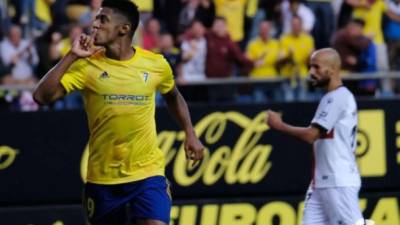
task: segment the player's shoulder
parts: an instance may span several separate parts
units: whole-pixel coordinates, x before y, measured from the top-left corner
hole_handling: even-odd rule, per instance
[[[143,49],[139,47],[135,46],[136,53],[140,56],[140,61],[142,65],[151,65],[151,67],[156,68],[160,67],[164,68],[168,63],[162,54],[160,54],[147,50]]]
[[[140,55],[142,59],[151,61],[156,62],[158,62],[164,60],[164,59],[163,55],[145,49],[135,46],[135,48],[136,52]]]
[[[336,101],[344,103],[350,101],[354,101],[355,99],[353,94],[348,88],[344,86],[341,86],[336,89],[328,93],[324,96],[324,99],[331,102]]]
[[[344,86],[340,86],[336,91],[337,95],[344,96],[353,97],[353,93],[346,87]]]

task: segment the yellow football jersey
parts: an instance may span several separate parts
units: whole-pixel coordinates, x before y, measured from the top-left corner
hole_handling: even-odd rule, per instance
[[[259,37],[249,43],[246,53],[249,58],[254,61],[258,60],[263,59],[263,63],[261,66],[253,68],[253,69],[250,73],[250,77],[277,77],[278,73],[276,67],[276,63],[278,60],[280,48],[279,50],[279,43],[276,39],[271,39],[264,43]]]
[[[358,18],[359,18],[365,21],[364,31],[363,33],[369,37],[371,37],[374,43],[377,44],[383,44],[384,42],[384,38],[382,26],[382,19],[385,14],[387,10],[387,6],[384,0],[376,0],[371,6],[369,9],[365,8],[357,7],[353,9],[353,17]]]
[[[290,77],[296,75],[300,75],[300,77],[307,77],[308,73],[308,62],[310,56],[314,50],[314,41],[311,35],[304,32],[297,37],[291,34],[287,34],[281,37],[280,42],[281,55],[285,57],[289,55],[291,51],[294,64],[290,65],[286,65],[281,68],[280,73],[285,77]]]
[[[153,1],[147,0],[130,0],[132,1],[137,5],[140,11],[148,12],[152,12],[154,7],[154,5]]]
[[[123,61],[114,60],[106,57],[104,51],[98,52],[90,57],[77,60],[62,78],[61,82],[68,94],[76,89],[82,92],[88,119],[90,135],[89,144],[89,155],[87,181],[100,184],[118,184],[138,180],[157,175],[164,175],[165,162],[163,152],[157,147],[157,137],[155,119],[155,97],[157,89],[162,93],[166,93],[173,89],[175,84],[171,68],[163,56],[135,47],[136,51],[131,59]]]
[[[247,0],[214,0],[217,15],[225,18],[227,23],[228,31],[233,41],[237,42],[242,40],[244,36],[244,17]]]

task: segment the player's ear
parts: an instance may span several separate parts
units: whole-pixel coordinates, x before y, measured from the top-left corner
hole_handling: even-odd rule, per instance
[[[131,29],[131,26],[129,24],[125,24],[121,26],[119,32],[119,33],[121,36],[125,35],[129,33]]]

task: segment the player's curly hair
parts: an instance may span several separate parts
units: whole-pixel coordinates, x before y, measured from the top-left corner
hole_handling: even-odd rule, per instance
[[[139,23],[139,12],[138,8],[136,4],[129,0],[103,0],[103,1],[101,5],[103,7],[111,8],[111,9],[115,10],[126,18],[131,24],[131,34],[133,35],[137,28]]]

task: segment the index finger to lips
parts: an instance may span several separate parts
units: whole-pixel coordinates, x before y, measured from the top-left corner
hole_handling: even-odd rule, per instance
[[[90,42],[93,42],[94,40],[94,38],[98,30],[97,28],[93,28],[93,29],[90,36]]]

